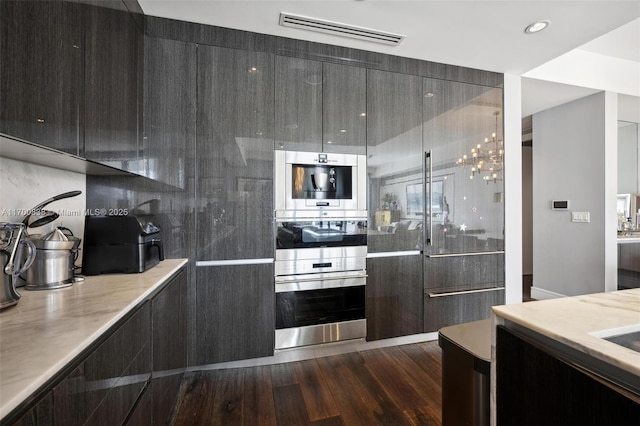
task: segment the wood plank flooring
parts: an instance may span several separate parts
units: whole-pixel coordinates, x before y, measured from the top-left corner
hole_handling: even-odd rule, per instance
[[[288,363],[254,367],[214,370],[188,373],[183,383],[172,420],[171,425],[314,425],[318,426],[341,425],[441,425],[441,350],[436,342],[427,342],[364,351]]]

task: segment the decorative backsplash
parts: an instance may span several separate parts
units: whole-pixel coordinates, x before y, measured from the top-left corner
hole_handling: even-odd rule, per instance
[[[44,208],[59,213],[60,217],[53,222],[38,228],[29,229],[31,234],[48,232],[56,226],[64,226],[70,229],[73,234],[82,238],[84,229],[84,218],[86,206],[86,178],[84,174],[56,169],[6,158],[0,157],[0,222],[20,222],[30,209],[49,198],[62,193],[75,190],[83,191],[81,195],[53,202]]]

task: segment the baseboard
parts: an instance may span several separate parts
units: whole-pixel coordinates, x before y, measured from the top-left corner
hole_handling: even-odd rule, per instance
[[[188,367],[187,371],[197,371],[236,368],[251,367],[312,359],[335,355],[381,348],[392,346],[433,341],[438,339],[438,332],[431,332],[411,335],[368,342],[364,339],[357,339],[288,349],[276,350],[273,356],[220,363],[216,364],[201,365]]]
[[[552,299],[566,297],[568,296],[548,290],[539,287],[531,286],[531,298],[537,300],[541,300]]]

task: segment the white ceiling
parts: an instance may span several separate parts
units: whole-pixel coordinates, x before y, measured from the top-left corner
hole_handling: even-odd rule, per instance
[[[367,50],[389,54],[510,74],[521,75],[578,48],[591,53],[640,63],[640,0],[567,0],[563,1],[481,0],[458,1],[454,0],[409,1],[391,0],[301,0],[297,1],[241,0],[230,1],[208,0],[138,0],[146,15],[156,16]],[[400,45],[393,47],[375,43],[280,26],[278,22],[280,11],[406,35]],[[587,89],[564,84],[552,83],[545,85],[543,81],[524,78],[523,83],[523,117],[526,111],[533,112],[592,93],[596,88]],[[551,20],[551,25],[541,33],[527,35],[523,31],[528,24],[541,19]]]

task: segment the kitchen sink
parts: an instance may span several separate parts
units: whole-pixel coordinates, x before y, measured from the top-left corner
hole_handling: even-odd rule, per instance
[[[633,350],[640,353],[640,331],[604,338],[606,340],[617,344]]]
[[[593,333],[591,333],[592,335],[635,351],[640,353],[640,324],[636,324],[631,326],[617,329],[605,330]]]

